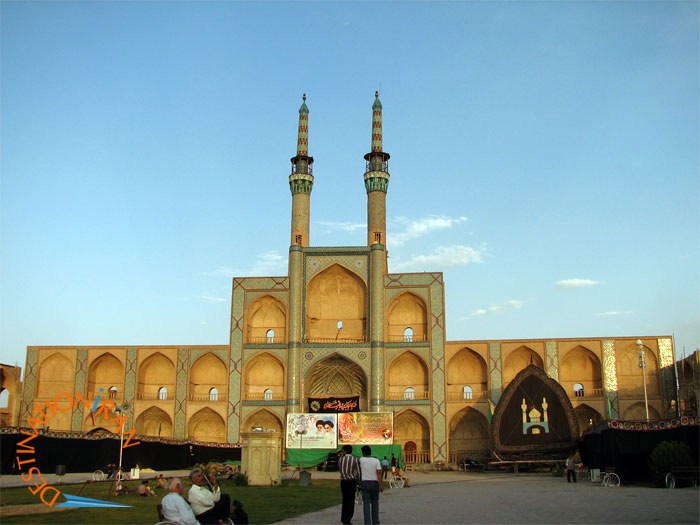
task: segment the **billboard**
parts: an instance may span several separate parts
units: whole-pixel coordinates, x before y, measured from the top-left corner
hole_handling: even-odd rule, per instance
[[[393,412],[356,412],[354,413],[343,413],[337,414],[338,418],[338,445],[348,444],[352,445],[377,444],[388,445],[393,444]]]
[[[337,449],[337,414],[320,414],[296,413],[294,414],[287,414],[286,437],[286,448],[295,449]]]

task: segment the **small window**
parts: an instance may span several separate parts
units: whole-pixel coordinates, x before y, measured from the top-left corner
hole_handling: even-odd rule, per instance
[[[267,343],[274,343],[275,339],[275,334],[274,330],[271,329],[266,332]]]
[[[161,400],[167,400],[168,398],[168,391],[166,387],[161,387],[158,391],[158,399]]]
[[[8,408],[9,406],[9,390],[5,389],[4,388],[0,394],[0,408]]]
[[[573,388],[574,390],[574,396],[577,397],[584,397],[584,387],[582,384],[578,383],[576,384],[575,384]]]
[[[408,327],[404,330],[404,342],[413,342],[413,338],[414,334],[412,328]]]
[[[296,234],[295,237],[295,244],[298,245],[302,245],[302,235],[300,234]]]
[[[463,389],[463,399],[473,399],[473,391],[472,387],[468,386],[464,386]]]
[[[117,397],[118,390],[116,386],[111,386],[108,391],[108,395],[109,399],[116,399]]]
[[[414,388],[410,387],[407,387],[404,391],[404,400],[414,400],[415,398],[415,392]]]
[[[209,392],[209,400],[212,401],[218,401],[219,396],[218,391],[218,389],[214,387],[212,387]]]
[[[273,390],[269,388],[264,390],[264,400],[269,401],[273,399]]]

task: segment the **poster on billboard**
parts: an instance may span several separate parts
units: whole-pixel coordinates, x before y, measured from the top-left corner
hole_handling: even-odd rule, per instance
[[[299,449],[337,449],[337,414],[319,414],[297,413],[295,414],[287,414],[286,439],[286,448]]]
[[[386,445],[393,444],[393,412],[356,412],[354,413],[342,413],[338,414],[338,441],[339,445],[351,444],[351,445],[378,444]]]

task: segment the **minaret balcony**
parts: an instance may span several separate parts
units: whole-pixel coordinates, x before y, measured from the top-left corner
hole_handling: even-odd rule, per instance
[[[313,164],[300,164],[292,163],[292,175],[306,175],[313,176]]]
[[[375,172],[379,172],[388,173],[388,161],[384,161],[379,159],[373,159],[366,162],[366,173]]]

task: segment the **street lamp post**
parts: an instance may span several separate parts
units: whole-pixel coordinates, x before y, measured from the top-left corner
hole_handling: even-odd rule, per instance
[[[639,359],[638,364],[642,371],[643,385],[644,399],[646,420],[649,421],[649,412],[647,391],[645,369],[646,369],[645,354],[644,347],[642,342],[639,338],[635,343],[638,350],[638,357]]]

